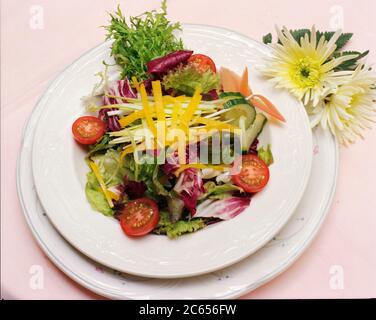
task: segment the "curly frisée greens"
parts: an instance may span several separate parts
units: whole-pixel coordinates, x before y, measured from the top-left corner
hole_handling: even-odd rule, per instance
[[[163,235],[167,235],[170,238],[176,238],[184,234],[194,232],[203,228],[206,226],[205,219],[201,218],[195,218],[188,220],[180,220],[175,222],[171,222],[168,212],[162,211],[160,217],[158,224],[154,230],[154,233]]]
[[[111,20],[109,25],[104,28],[108,31],[107,38],[114,40],[111,53],[115,59],[117,64],[123,68],[121,75],[122,78],[135,76],[142,80],[148,79],[146,64],[152,59],[163,56],[169,53],[183,48],[182,40],[175,37],[174,32],[180,29],[180,23],[171,23],[167,18],[167,13],[166,0],[162,0],[161,12],[152,11],[146,12],[140,16],[130,17],[128,23],[119,6],[115,14],[110,14]]]
[[[173,32],[180,28],[178,23],[173,24],[167,20],[165,2],[162,2],[162,13],[148,12],[138,17],[131,17],[128,25],[119,8],[111,18],[111,23],[107,28],[110,38],[114,39],[111,52],[118,65],[112,66],[104,62],[105,71],[100,73],[101,81],[95,87],[90,96],[84,99],[86,111],[92,113],[77,119],[72,126],[72,132],[76,141],[87,148],[86,162],[89,168],[85,190],[87,200],[93,209],[118,220],[121,228],[127,236],[138,237],[151,233],[174,238],[203,229],[210,225],[234,218],[248,208],[255,193],[261,192],[269,181],[269,167],[274,161],[270,145],[258,148],[258,138],[271,116],[283,122],[283,117],[268,99],[259,94],[253,94],[248,84],[248,71],[246,67],[242,76],[224,67],[218,72],[214,61],[209,57],[185,48],[182,42],[174,37]],[[221,147],[216,146],[215,141],[220,141]]]

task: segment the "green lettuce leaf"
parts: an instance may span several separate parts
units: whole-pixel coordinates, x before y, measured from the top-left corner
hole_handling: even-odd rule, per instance
[[[219,76],[210,70],[203,72],[198,71],[197,68],[189,64],[185,66],[180,67],[175,70],[171,71],[164,76],[163,80],[163,84],[166,90],[173,89],[177,91],[181,94],[185,94],[189,96],[193,96],[196,88],[200,86],[202,93],[206,93],[214,89],[218,89],[220,83]]]
[[[228,183],[220,185],[215,184],[213,181],[209,181],[204,184],[204,187],[206,191],[200,198],[200,200],[202,200],[209,197],[209,198],[214,199],[223,199],[229,197],[231,197],[233,192],[236,191],[244,192],[245,191],[241,188],[230,183]]]
[[[108,149],[105,153],[101,154],[97,154],[90,159],[95,162],[98,167],[100,173],[107,187],[117,186],[122,183],[126,170],[123,162],[120,162],[120,152],[116,150],[112,149]],[[107,216],[112,216],[114,211],[110,207],[95,175],[91,170],[87,175],[87,182],[85,188],[86,196],[92,208],[102,213]]]
[[[243,192],[243,189],[239,187],[229,183],[221,185],[217,185],[209,190],[208,189],[208,194],[211,195],[217,195],[223,193],[231,192],[234,191],[238,191]]]
[[[258,149],[258,154],[259,158],[261,158],[268,166],[272,164],[274,161],[270,146],[270,144],[269,144],[265,147],[267,148],[262,147]]]
[[[178,221],[173,223],[170,221],[168,212],[162,211],[160,214],[160,218],[159,222],[157,226],[154,230],[154,233],[159,234],[166,234],[170,238],[175,238],[187,233],[191,233],[196,231],[205,227],[204,219],[200,218],[195,218],[187,221],[183,220]]]
[[[159,179],[159,167],[160,166],[156,165],[153,172],[152,179],[156,193],[163,196],[170,196],[170,194],[165,188],[162,184]]]
[[[120,152],[113,149],[108,149],[105,154],[100,154],[90,157],[95,162],[99,169],[101,176],[102,176],[107,187],[116,186],[123,182],[123,179],[126,172],[126,168],[125,167],[124,162],[120,162]]]
[[[135,181],[146,181],[151,180],[154,172],[155,166],[156,168],[155,158],[150,155],[143,155],[139,160],[139,164],[135,160],[133,154],[128,154],[124,159],[124,164],[126,169],[126,173],[129,179]]]
[[[146,196],[151,198],[157,201],[158,199],[158,190],[157,190],[153,179],[153,175],[156,169],[157,165],[155,162],[156,159],[150,155],[144,154],[139,160],[140,163],[137,163],[134,158],[133,154],[128,154],[124,159],[125,173],[129,180],[140,182],[143,181],[147,187]]]
[[[96,153],[113,147],[114,146],[108,143],[112,140],[108,134],[105,134],[97,143],[91,146],[90,145],[90,150],[88,154],[88,157],[92,156]]]
[[[113,216],[113,211],[110,207],[102,191],[95,175],[92,171],[87,174],[87,181],[85,189],[86,196],[92,208],[102,213],[107,216]]]

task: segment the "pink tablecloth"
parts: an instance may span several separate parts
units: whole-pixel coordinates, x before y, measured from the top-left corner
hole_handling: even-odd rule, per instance
[[[1,0],[1,120],[1,276],[2,298],[31,299],[96,299],[100,298],[71,281],[48,260],[33,238],[26,224],[18,202],[15,183],[16,160],[19,149],[22,127],[49,81],[78,56],[103,41],[105,32],[97,26],[105,25],[108,19],[106,12],[114,10],[118,1],[104,0],[59,1]],[[287,271],[269,283],[249,294],[244,298],[310,298],[367,297],[376,296],[376,239],[375,235],[376,219],[376,130],[366,132],[365,139],[347,149],[342,147],[338,188],[331,211],[316,239],[300,259]],[[221,26],[235,30],[257,39],[274,29],[274,25],[286,25],[291,28],[308,27],[315,23],[318,28],[329,29],[342,24],[345,31],[353,31],[356,35],[349,47],[360,50],[372,49],[368,60],[376,62],[376,2],[372,0],[316,0],[311,2],[294,0],[281,1],[277,0],[252,1],[246,0],[221,1],[217,0],[168,0],[169,15],[172,20]],[[120,1],[125,12],[133,15],[158,6],[158,0],[141,1],[137,0]],[[34,264],[44,267],[44,290],[29,285]],[[334,286],[331,272],[343,273],[343,281]]]

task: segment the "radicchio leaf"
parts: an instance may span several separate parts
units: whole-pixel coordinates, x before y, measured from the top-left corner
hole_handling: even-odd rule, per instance
[[[207,199],[197,206],[195,217],[207,217],[218,218],[223,220],[227,220],[231,219],[235,217],[242,212],[249,206],[251,199],[250,197],[231,197],[221,200],[215,200]]]
[[[184,202],[185,207],[190,211],[192,216],[194,216],[196,212],[197,201],[200,195],[205,192],[201,175],[200,171],[194,168],[188,168],[181,173],[177,181],[173,190],[178,194],[179,194],[181,198]]]
[[[143,81],[143,83],[145,87],[145,89],[148,95],[152,95],[153,94],[152,83],[153,80],[151,79],[147,79]]]
[[[135,199],[143,197],[144,193],[146,192],[147,188],[146,184],[142,181],[139,182],[130,180],[126,177],[124,179],[124,191],[128,196],[131,199]]]
[[[161,165],[161,168],[163,172],[166,176],[170,178],[174,177],[174,173],[179,167],[179,161],[178,154],[179,153],[175,152],[171,154],[170,154],[166,157],[166,161],[165,164]]]
[[[116,96],[126,98],[137,98],[137,94],[135,93],[131,87],[129,82],[127,78],[123,80],[119,80],[114,82],[114,83],[108,90],[108,95]],[[120,104],[124,102],[124,100],[119,98],[113,98],[105,96],[104,95],[103,101],[105,105],[116,104]]]
[[[149,74],[153,74],[159,76],[160,76],[171,70],[175,68],[179,65],[186,62],[190,57],[193,53],[193,51],[185,50],[178,50],[170,53],[165,56],[158,58],[152,60],[147,63],[147,70]]]
[[[137,95],[133,91],[129,83],[128,79],[120,80],[116,81],[112,87],[110,87],[107,93],[110,95],[128,98],[137,98]],[[115,115],[116,116],[108,116],[108,112],[118,110],[117,108],[106,108],[99,111],[99,117],[102,121],[106,122],[109,131],[118,131],[122,128],[119,123],[119,117]],[[104,96],[103,101],[104,105],[119,104],[123,103],[124,101],[123,99]]]
[[[206,101],[209,101],[218,100],[219,98],[217,91],[217,90],[214,89],[212,90],[207,93],[203,94],[203,95],[202,99]]]
[[[174,171],[176,171],[179,167],[180,166],[179,161],[179,156],[177,151],[167,155],[165,164],[162,165],[161,168],[165,175],[169,177],[170,178],[174,176]],[[186,150],[186,154],[185,159],[186,163],[199,163],[200,143],[195,143],[197,144],[191,144],[187,145]]]
[[[174,177],[174,173],[179,167],[179,165],[177,164],[170,163],[166,163],[162,165],[161,164],[161,168],[164,174],[169,178],[170,178]]]
[[[251,154],[258,155],[258,151],[257,151],[259,140],[256,138],[250,146],[248,152],[248,154]]]

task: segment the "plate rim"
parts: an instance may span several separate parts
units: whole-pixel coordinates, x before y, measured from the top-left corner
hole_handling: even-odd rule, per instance
[[[20,165],[24,152],[24,142],[25,134],[30,128],[30,121],[38,110],[38,106],[43,97],[43,93],[47,91],[61,73],[71,65],[64,68],[50,83],[41,95],[27,120],[24,125],[22,132],[20,147],[17,159],[16,183],[19,202],[21,206],[23,214],[32,233],[37,242],[46,254],[59,269],[70,278],[82,285],[84,287],[96,293],[106,297],[118,299],[120,297],[110,293],[104,294],[104,289],[91,284],[70,270],[57,258],[53,254],[35,229],[30,218],[27,208],[24,203],[21,187]],[[335,153],[335,168],[334,172],[332,190],[323,209],[321,216],[315,227],[301,246],[296,254],[273,272],[251,285],[234,293],[222,298],[235,298],[244,294],[245,293],[258,287],[277,276],[284,271],[301,256],[312,242],[328,214],[336,189],[339,166],[339,149],[337,141],[333,138],[335,146],[334,155]],[[91,48],[81,55],[82,56],[91,51],[96,48]],[[80,59],[80,55],[72,64],[76,61]],[[34,139],[34,130],[33,135],[32,139]],[[234,32],[228,29],[227,30]]]
[[[136,272],[134,269],[130,270],[123,265],[122,267],[116,266],[110,262],[106,261],[103,257],[88,253],[86,244],[85,246],[78,245],[77,241],[73,241],[71,237],[65,238],[66,234],[62,231],[60,227],[55,225],[55,224],[52,218],[50,221],[64,238],[76,249],[90,258],[98,262],[111,268],[116,268],[127,273],[150,278],[159,278],[164,279],[189,277],[211,272],[222,269],[238,262],[246,258],[266,244],[273,236],[269,234],[266,236],[261,237],[252,250],[249,250],[236,258],[227,259],[227,263],[222,263],[216,267],[208,266],[197,271],[191,272],[185,271],[182,275],[182,272],[176,270],[173,272],[161,272],[152,274],[143,272]],[[287,222],[297,207],[304,194],[309,181],[312,162],[312,157],[309,157],[308,168],[306,171],[301,183],[298,195],[291,203],[289,207],[291,214],[287,215],[282,221],[273,225],[277,225],[273,230],[273,234],[277,234]],[[43,98],[49,99],[46,95],[51,87],[55,87],[59,85],[59,81],[64,81],[64,71],[74,66],[76,62],[88,54],[95,54],[95,52],[102,52],[104,46],[108,45],[108,42],[104,42],[87,51],[61,72],[57,76],[51,83],[47,90],[45,90],[38,104],[43,104]],[[206,28],[210,32],[211,30],[218,31],[226,31],[239,38],[238,41],[249,41],[261,46],[266,50],[270,50],[268,47],[258,41],[234,31],[219,27],[205,25],[183,24],[183,31],[185,27],[202,28]],[[309,131],[309,140],[306,144],[312,147],[312,138],[311,131]],[[308,116],[302,112],[302,120],[305,120],[308,124]],[[35,156],[35,138],[33,141],[33,160]],[[37,191],[38,191],[37,183],[35,183]],[[33,175],[34,173],[34,166],[33,164]],[[42,107],[46,108],[46,104]]]

